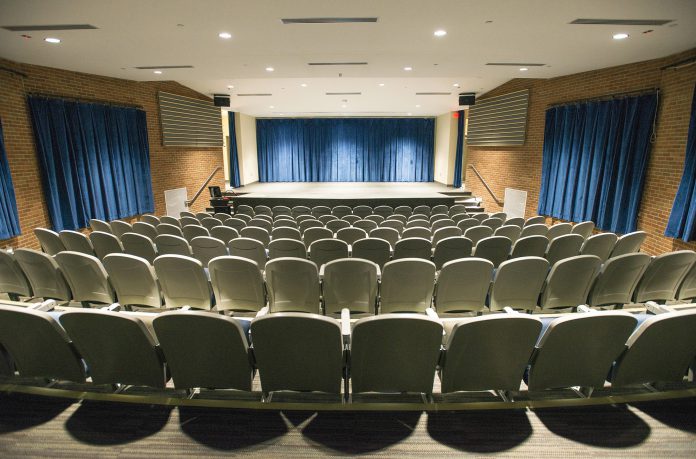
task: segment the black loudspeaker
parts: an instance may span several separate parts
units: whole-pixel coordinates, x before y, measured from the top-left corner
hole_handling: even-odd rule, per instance
[[[475,105],[475,93],[460,93],[459,96],[459,106],[470,106]]]
[[[217,107],[229,107],[230,105],[230,96],[225,94],[214,94],[214,105]]]

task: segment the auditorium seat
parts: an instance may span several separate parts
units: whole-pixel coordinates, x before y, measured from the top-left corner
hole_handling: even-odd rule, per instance
[[[36,309],[5,305],[0,305],[0,341],[11,357],[20,377],[67,381],[85,383],[85,368],[80,357],[73,347],[70,339],[65,331],[49,313]]]
[[[557,224],[550,226],[546,234],[547,238],[551,241],[561,236],[571,234],[572,229],[572,225],[569,223],[557,223]]]
[[[520,238],[535,235],[547,236],[549,229],[545,224],[534,224],[532,225],[525,225],[522,230],[520,234]],[[547,242],[548,244],[548,237]]]
[[[375,214],[371,214],[366,217],[365,216],[365,220],[373,221],[378,225],[381,223],[386,220],[386,218],[380,215]]]
[[[493,231],[494,231],[503,226],[503,220],[498,218],[487,218],[481,222],[481,225],[490,227]]]
[[[546,218],[543,216],[535,216],[528,218],[525,222],[524,227],[539,224],[544,224],[544,226],[546,222]]]
[[[253,217],[250,217],[246,219],[245,220],[248,226],[251,221],[257,222],[255,221],[262,221],[272,225],[274,220],[272,216],[264,214],[258,214]],[[244,216],[240,216],[241,219]]]
[[[340,219],[348,215],[352,215],[352,210],[349,206],[343,205],[338,205],[333,207],[331,211],[332,215],[333,215]]]
[[[256,216],[261,215],[267,215],[272,217],[273,215],[272,209],[268,206],[264,205],[257,205],[253,207],[254,214],[252,214]]]
[[[175,217],[165,215],[165,216],[160,217],[160,224],[167,224],[179,227],[181,227],[181,223],[179,219]],[[205,218],[209,217],[209,214],[205,213],[198,213],[196,215],[200,222],[203,218]]]
[[[223,223],[230,218],[232,218],[231,214],[218,212],[213,215],[213,218],[217,218],[219,220]]]
[[[463,235],[467,238],[471,240],[473,245],[476,246],[479,241],[485,238],[492,236],[494,230],[487,226],[479,225],[477,226],[471,227],[464,230]]]
[[[223,225],[224,226],[232,228],[238,231],[239,232],[244,228],[246,227],[246,223],[247,222],[242,219],[233,217],[233,218],[227,220]]]
[[[530,236],[520,237],[513,245],[510,258],[528,257],[529,256],[544,258],[548,244],[548,239],[542,235],[534,235]]]
[[[132,226],[132,232],[138,234],[148,237],[150,240],[154,241],[154,240],[158,234],[156,227],[149,223],[143,222],[135,222]],[[122,243],[123,233],[120,238]]]
[[[368,260],[378,265],[380,269],[390,260],[391,254],[391,247],[388,241],[375,237],[368,237],[354,242],[352,246],[352,257]]]
[[[359,228],[351,227],[340,229],[336,232],[336,239],[342,240],[348,244],[351,245],[356,241],[360,239],[367,238],[368,234],[366,231]]]
[[[438,229],[433,229],[432,242],[433,246],[436,246],[438,242],[445,238],[454,237],[462,237],[462,230],[455,226],[445,226]]]
[[[507,307],[517,310],[533,311],[536,307],[541,292],[549,270],[549,262],[542,257],[526,256],[508,260],[501,263],[495,273],[492,284],[490,298],[490,311],[500,311]]]
[[[578,255],[584,240],[582,236],[577,234],[564,234],[550,240],[545,256],[551,266],[563,259]]]
[[[267,402],[272,392],[285,391],[318,392],[340,394],[342,382],[345,372],[346,359],[344,355],[341,327],[336,320],[315,314],[293,313],[280,313],[266,315],[251,322],[251,332],[254,344],[254,354],[260,378],[262,392]]]
[[[359,205],[354,207],[352,213],[357,216],[363,219],[373,213],[373,209],[369,206],[365,205]]]
[[[279,218],[274,221],[272,225],[273,229],[281,228],[285,228],[298,229],[298,225],[295,221],[288,218]]]
[[[456,227],[456,223],[451,219],[447,218],[443,219],[441,219],[431,222],[430,228],[433,232],[441,228],[448,227]]]
[[[316,218],[323,224],[326,225],[326,223],[327,223],[331,221],[335,221],[339,220],[336,216],[329,214],[327,215],[322,215]]]
[[[320,270],[320,277],[322,281],[322,296],[324,304],[324,311],[327,316],[339,317],[343,308],[347,308],[352,315],[375,314],[377,304],[378,284],[380,269],[378,265],[368,260],[355,258],[348,258],[335,260],[323,265]]]
[[[408,218],[413,212],[412,213],[412,208],[409,206],[404,205],[400,205],[395,208],[393,213],[397,215],[402,215]]]
[[[298,226],[298,228],[302,221],[309,220],[314,220],[314,218],[311,214],[307,214],[305,215],[299,215],[296,217],[294,217],[295,221],[297,222]]]
[[[582,255],[594,255],[599,257],[604,262],[608,259],[618,239],[617,235],[613,233],[602,233],[591,236],[586,239],[581,248],[580,253]]]
[[[449,215],[445,214],[435,214],[430,216],[428,220],[429,220],[431,224],[431,228],[436,222],[443,220],[447,220],[451,222],[455,222],[452,224],[456,225],[456,224],[455,220],[449,217]],[[417,215],[410,218],[414,219],[421,219],[423,218]]]
[[[571,233],[578,234],[584,238],[582,239],[586,239],[591,236],[595,226],[594,222],[590,221],[586,221],[575,224],[572,228]]]
[[[157,255],[156,249],[154,243],[154,241],[143,235],[134,233],[126,233],[122,235],[121,239],[124,249],[124,253],[140,257],[147,260],[148,262],[152,264]]]
[[[218,226],[223,224],[221,220],[212,217],[208,217],[201,220],[201,222],[202,226],[209,231],[213,228],[213,227]]]
[[[326,206],[314,206],[311,211],[312,215],[316,218],[318,218],[321,216],[327,215],[331,215],[331,208],[330,208]]]
[[[227,243],[230,255],[245,258],[254,261],[261,270],[264,270],[267,260],[267,253],[262,243],[255,239],[240,237],[229,241]]]
[[[271,240],[282,239],[294,239],[300,241],[302,240],[302,235],[298,229],[293,227],[282,226],[280,227],[275,227],[271,232]]]
[[[304,234],[305,231],[310,228],[324,228],[324,224],[319,220],[315,219],[310,219],[312,220],[306,220],[302,221],[299,225],[299,230]]]
[[[386,219],[387,218],[394,213],[394,209],[390,206],[383,205],[379,205],[374,208],[373,213],[377,215],[381,216]]]
[[[346,215],[340,219],[346,221],[352,225],[354,225],[357,221],[361,220],[361,217],[354,215],[350,214],[352,215]]]
[[[219,315],[214,315],[199,311],[170,311],[158,315],[153,321],[153,327],[170,371],[175,388],[188,390],[196,388],[217,389],[233,389],[251,392],[254,372],[251,364],[252,360],[245,330],[239,320]]]
[[[280,238],[278,239],[274,239],[270,242],[268,247],[269,259],[272,260],[277,258],[292,257],[306,259],[307,257],[307,253],[305,245],[302,241],[290,238]]]
[[[435,276],[435,263],[418,258],[405,258],[398,260],[392,260],[384,265],[381,282],[381,295],[379,313],[407,312],[422,313],[430,306],[433,293]]]
[[[111,233],[115,235],[119,240],[121,236],[127,232],[132,232],[133,230],[131,224],[120,220],[115,220],[110,222],[111,229]]]
[[[213,227],[210,231],[210,236],[214,238],[221,240],[226,243],[233,239],[239,237],[238,231],[233,228],[227,226],[219,225],[220,226]]]
[[[196,309],[210,310],[212,306],[212,291],[202,263],[194,258],[180,255],[161,255],[154,260],[154,268],[162,290],[167,308],[179,308],[187,306]]]
[[[417,237],[407,237],[409,238],[402,239],[397,242],[394,247],[393,259],[396,260],[400,259],[419,258],[426,260],[430,260],[432,256],[432,244],[429,238]]]
[[[14,253],[14,257],[29,282],[33,297],[66,301],[72,300],[72,294],[63,274],[54,258],[48,254],[30,249],[17,249]],[[8,278],[4,269],[0,274],[5,284]]]
[[[325,223],[325,227],[330,230],[335,234],[336,233],[341,229],[348,228],[351,226],[350,223],[344,220],[332,220]]]
[[[424,205],[419,205],[413,208],[413,215],[423,215],[427,217],[431,216],[431,210],[430,206]]]
[[[489,218],[496,218],[501,220],[504,222],[505,222],[507,218],[507,214],[504,212],[495,212],[497,213],[493,213],[489,214]]]
[[[182,231],[180,227],[178,226],[166,223],[161,223],[156,227],[158,235],[170,235],[179,237],[183,238],[184,236]]]
[[[333,233],[331,230],[327,229],[323,227],[311,227],[305,230],[302,237],[306,247],[308,247],[315,241],[321,239],[329,239],[333,238]]]
[[[210,236],[209,230],[202,226],[194,225],[185,225],[182,229],[183,235],[186,240],[190,243],[193,238],[200,236]]]
[[[610,258],[628,253],[632,253],[640,251],[642,244],[647,237],[647,233],[643,231],[634,231],[636,232],[629,233],[619,237],[611,253]]]
[[[458,227],[464,232],[468,229],[473,227],[480,226],[480,224],[478,220],[474,218],[467,217],[462,220],[460,220],[457,224]]]
[[[442,239],[434,243],[433,258],[437,270],[442,269],[443,265],[450,261],[462,258],[470,257],[472,252],[472,242],[467,238],[460,236],[455,236]]]
[[[587,304],[592,307],[607,306],[616,306],[620,307],[631,302],[636,287],[651,260],[649,255],[642,253],[631,253],[609,259],[603,264],[595,281],[589,293]]]
[[[252,209],[252,214],[241,213],[237,213],[231,218],[234,218],[242,220],[245,224],[252,220],[254,218],[253,214],[253,210]],[[258,216],[261,217],[265,217],[270,218],[270,217],[262,215]]]
[[[494,236],[501,236],[506,237],[511,240],[513,244],[517,241],[521,233],[521,227],[516,225],[511,225],[506,223],[505,225],[498,228],[494,231]]]
[[[183,237],[167,234],[163,234],[156,237],[155,242],[157,249],[158,255],[174,255],[193,256],[191,248],[188,242]]]
[[[648,384],[683,381],[685,375],[696,354],[696,311],[685,311],[683,312],[668,312],[649,317],[639,325],[627,340],[624,353],[617,359],[610,377],[612,388],[640,384]]]
[[[677,293],[677,299],[681,301],[693,300],[696,299],[696,263],[695,263],[685,277],[680,286]]]
[[[404,228],[406,229],[419,227],[422,228],[430,228],[430,223],[428,220],[420,218],[416,218],[418,219],[408,220]]]
[[[450,217],[457,225],[462,221],[471,218],[465,213],[461,213],[459,214],[455,214]],[[478,221],[476,219],[476,224],[472,226],[474,226],[478,225]]]
[[[421,227],[414,227],[410,228],[404,229],[401,235],[401,239],[414,238],[420,238],[424,239],[431,240],[432,236],[432,232],[429,228]]]
[[[506,401],[511,400],[509,392],[518,391],[528,362],[540,333],[542,326],[541,321],[526,314],[502,314],[461,320],[453,328],[446,339],[444,364],[440,367],[441,393],[461,391],[481,391],[496,390]]]
[[[494,268],[492,263],[488,260],[477,258],[463,258],[446,262],[442,267],[437,278],[437,283],[434,294],[434,305],[438,314],[447,314],[471,312],[480,312],[484,310],[490,286]]]
[[[181,216],[179,220],[180,224],[182,228],[189,225],[197,226],[201,227],[202,225],[200,221],[197,218],[189,216]]]
[[[612,364],[621,353],[629,336],[633,331],[637,322],[636,318],[626,312],[616,311],[597,312],[569,314],[552,320],[538,342],[534,353],[531,357],[527,383],[530,391],[582,386],[584,395],[589,396],[594,388],[602,388]]]
[[[519,227],[520,229],[525,225],[525,221],[524,218],[520,217],[513,217],[515,218],[510,218],[505,221],[505,225],[513,225]]]
[[[375,221],[362,219],[357,221],[352,225],[356,228],[362,229],[368,233],[372,230],[377,228],[379,226],[378,225]]]
[[[32,297],[32,292],[31,285],[20,265],[15,258],[14,254],[4,250],[0,250],[0,293],[7,293],[12,301],[19,301],[19,297]]]
[[[293,206],[291,210],[291,215],[296,219],[301,216],[311,216],[311,210],[308,206]]]
[[[272,207],[272,214],[274,217],[282,215],[288,216],[292,216],[292,211],[290,207],[282,205],[277,205]]]
[[[484,213],[475,213],[470,216],[479,222],[480,225],[484,220],[488,219],[488,215]]]
[[[216,257],[228,255],[228,251],[224,241],[208,236],[199,236],[191,239],[191,248],[193,253],[193,257],[200,261],[203,265],[206,269],[210,260]]]
[[[264,247],[267,247],[270,242],[270,231],[258,226],[247,226],[240,231],[240,236],[244,238],[249,238],[254,239],[262,243]]]
[[[270,312],[303,312],[321,314],[319,276],[317,266],[314,262],[308,260],[296,258],[278,258],[270,261],[266,264],[265,274],[268,291],[269,306]]]
[[[371,238],[378,238],[383,239],[389,242],[392,249],[398,240],[399,240],[400,236],[399,230],[395,228],[385,227],[380,227],[370,231],[368,236]]]
[[[111,234],[112,232],[110,224],[105,221],[98,219],[90,219],[89,222],[90,228],[94,231],[99,231]]]
[[[361,319],[354,324],[351,335],[350,352],[352,395],[367,392],[396,393],[423,393],[428,399],[432,393],[436,367],[440,355],[443,327],[439,322],[424,315],[408,314],[393,315],[389,314]]]
[[[48,229],[42,228],[35,228],[34,233],[38,240],[43,251],[49,255],[54,255],[66,249],[60,238],[58,233],[54,231]]]
[[[400,235],[403,232],[405,224],[402,222],[398,220],[392,220],[388,219],[378,225],[381,228],[390,228],[395,230],[399,232]]]
[[[347,258],[349,254],[349,249],[348,244],[344,241],[337,239],[325,238],[327,239],[320,239],[313,242],[308,246],[308,253],[309,259],[315,263],[317,267],[321,267],[324,264],[340,258]]]
[[[242,204],[236,206],[235,210],[235,214],[244,214],[252,217],[255,215],[254,210],[251,206]]]
[[[216,307],[217,311],[249,312],[255,313],[261,310],[266,304],[265,287],[260,267],[256,262],[247,258],[235,256],[223,256],[212,259],[208,266],[212,286],[216,301]]]
[[[273,224],[267,220],[260,217],[256,217],[247,222],[246,228],[250,228],[252,227],[257,228],[261,228],[265,230],[270,234],[273,228]]]
[[[474,257],[483,258],[492,262],[496,268],[504,261],[508,258],[511,250],[512,244],[511,240],[506,237],[500,236],[490,236],[482,239],[477,243],[474,249],[473,254]]]
[[[641,278],[635,291],[633,300],[634,302],[643,303],[647,301],[670,301],[676,298],[677,291],[682,281],[696,260],[696,253],[688,250],[682,250],[663,254],[652,258],[650,263]]]
[[[401,214],[393,214],[386,218],[386,220],[395,220],[400,222],[405,226],[409,218],[409,217],[406,216]]]
[[[66,250],[71,251],[78,252],[90,255],[94,255],[95,254],[93,246],[88,237],[84,234],[76,231],[68,230],[60,230],[59,236]]]
[[[465,205],[461,204],[453,204],[447,211],[451,217],[452,216],[462,214],[467,214],[467,210]],[[433,213],[438,213],[445,210],[444,208],[439,206],[435,206],[434,208],[433,206]]]
[[[147,260],[128,254],[112,254],[106,256],[103,260],[104,267],[109,277],[109,281],[115,290],[119,303],[124,306],[136,306],[158,308],[162,308],[163,300],[154,269]]]
[[[546,283],[542,291],[539,304],[542,310],[547,310],[563,308],[575,308],[586,303],[590,288],[601,266],[600,258],[589,255],[578,255],[558,262],[552,266],[547,277]]]
[[[164,360],[154,339],[142,321],[136,317],[103,310],[73,310],[60,315],[60,321],[80,354],[86,362],[93,384],[98,385],[123,385],[146,386],[163,389],[167,381]]]
[[[90,233],[89,238],[93,247],[94,252],[99,259],[103,259],[107,255],[111,253],[123,253],[123,246],[117,237],[110,233],[98,231],[94,231]]]
[[[72,251],[65,251],[55,255],[55,259],[64,275],[72,293],[74,301],[81,302],[84,306],[89,307],[90,303],[111,304],[116,301],[115,294],[102,263],[94,256]]]
[[[146,223],[150,224],[156,227],[160,222],[160,220],[157,216],[149,214],[145,214],[140,217],[140,221]]]
[[[205,218],[207,218],[211,216],[212,215],[207,212],[197,212],[196,214],[195,212],[195,217],[200,221],[201,221]]]
[[[183,211],[179,213],[180,220],[181,219],[185,218],[183,217],[191,218],[195,218],[195,213],[188,211]]]

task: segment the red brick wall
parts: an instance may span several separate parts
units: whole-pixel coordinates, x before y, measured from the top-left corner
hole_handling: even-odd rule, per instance
[[[696,242],[687,243],[665,237],[664,232],[683,169],[692,97],[696,78],[696,64],[676,70],[660,70],[664,66],[696,56],[696,49],[660,59],[548,79],[514,79],[485,94],[481,99],[527,88],[531,90],[526,141],[522,147],[469,147],[467,161],[478,169],[498,197],[503,198],[506,186],[528,191],[527,216],[536,215],[539,196],[545,109],[554,104],[653,88],[660,88],[656,141],[652,146],[638,221],[638,228],[649,233],[642,250],[652,254],[681,249],[696,249]],[[473,172],[467,170],[466,185],[474,194],[483,198],[486,209],[490,211],[500,210]]]
[[[207,100],[205,96],[175,82],[139,82],[79,73],[50,68],[17,63],[0,59],[0,66],[15,69],[28,75],[25,79],[0,70],[0,118],[3,124],[5,143],[16,195],[22,235],[0,242],[2,246],[39,248],[33,233],[35,227],[51,227],[44,198],[30,117],[26,101],[26,94],[37,93],[53,96],[91,100],[138,106],[146,111],[147,117],[153,192],[155,200],[155,214],[165,214],[164,190],[186,186],[190,197],[196,191],[215,167],[223,164],[220,148],[187,148],[162,146],[157,96],[159,90]],[[197,211],[205,208],[207,201],[205,193],[195,204],[193,210]],[[220,170],[210,184],[224,186],[224,175]]]

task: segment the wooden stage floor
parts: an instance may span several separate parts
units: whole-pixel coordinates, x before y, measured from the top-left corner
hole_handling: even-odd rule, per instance
[[[376,182],[296,182],[262,183],[257,182],[240,187],[233,190],[240,196],[234,199],[236,203],[251,205],[265,204],[270,206],[277,205],[285,205],[289,206],[302,205],[310,206],[319,205],[331,206],[341,204],[353,206],[362,204],[371,206],[382,205],[436,205],[441,204],[450,205],[454,204],[454,197],[443,193],[451,193],[456,190],[449,186],[433,182],[400,182],[396,183]]]

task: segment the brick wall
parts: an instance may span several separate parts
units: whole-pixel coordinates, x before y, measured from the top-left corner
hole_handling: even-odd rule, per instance
[[[11,68],[27,74],[29,78],[22,78],[0,70],[0,118],[3,124],[5,143],[16,195],[22,235],[0,242],[2,246],[39,248],[38,242],[32,233],[35,227],[51,227],[41,185],[40,172],[26,97],[29,93],[139,106],[146,111],[150,149],[150,161],[156,214],[165,214],[164,190],[186,186],[190,197],[216,166],[222,166],[223,161],[220,148],[187,148],[162,146],[157,96],[159,90],[202,99],[209,98],[175,82],[138,82],[17,63],[0,59],[0,67]],[[207,202],[206,193],[193,206],[194,211],[205,209]],[[224,186],[224,175],[220,170],[210,184]]]
[[[539,196],[545,111],[551,105],[607,95],[660,87],[656,142],[652,146],[638,221],[638,228],[649,233],[642,250],[652,254],[684,249],[696,250],[696,242],[689,243],[665,237],[664,232],[683,169],[692,97],[696,78],[696,64],[676,70],[660,70],[665,66],[696,56],[696,48],[676,55],[654,60],[549,79],[514,79],[485,94],[482,98],[503,94],[522,89],[530,89],[530,99],[526,143],[520,147],[469,147],[467,161],[478,169],[496,195],[502,199],[506,186],[528,191],[526,215],[536,215]],[[473,172],[467,170],[466,185],[474,194],[483,198],[486,209],[492,211],[500,210]]]

